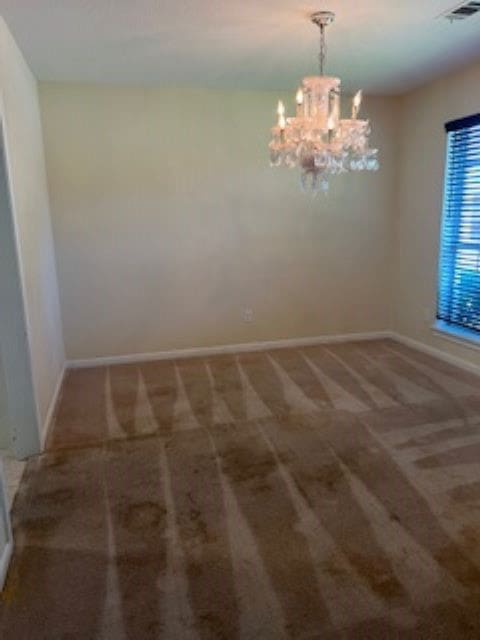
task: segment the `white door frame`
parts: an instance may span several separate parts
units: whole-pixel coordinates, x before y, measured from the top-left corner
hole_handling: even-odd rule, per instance
[[[0,155],[2,187],[2,197],[7,203],[7,218],[3,225],[8,237],[3,249],[7,251],[4,265],[6,278],[2,283],[2,289],[8,299],[9,306],[0,329],[2,361],[6,385],[6,403],[11,452],[19,459],[41,452],[40,427],[41,423],[38,400],[34,383],[32,369],[31,328],[27,311],[25,276],[21,259],[22,251],[15,197],[15,189],[9,142],[9,134],[3,94],[0,88]],[[14,547],[14,541],[10,518],[10,511],[6,488],[3,462],[0,457],[0,591],[3,589]]]
[[[7,388],[7,394],[12,421],[10,427],[10,435],[12,443],[12,453],[19,459],[39,453],[41,449],[40,427],[41,423],[39,404],[33,377],[31,340],[32,332],[27,311],[27,304],[25,276],[21,259],[22,252],[21,241],[18,225],[18,216],[15,196],[14,179],[10,154],[8,126],[2,90],[0,88],[0,154],[4,154],[0,161],[5,161],[5,172],[11,212],[11,220],[18,275],[24,332],[23,336],[26,346],[24,369],[24,381],[27,388],[22,389],[23,398],[16,398],[18,391],[10,384],[10,392]],[[30,396],[33,406],[28,417],[24,409],[26,396]],[[5,374],[8,383],[8,370]],[[17,413],[14,408],[20,409]],[[15,414],[19,413],[18,419]]]
[[[6,543],[2,551],[0,547],[0,592],[3,588],[14,547],[13,537],[10,520],[8,496],[7,497],[5,478],[2,459],[0,457],[0,532],[3,528],[6,540]]]

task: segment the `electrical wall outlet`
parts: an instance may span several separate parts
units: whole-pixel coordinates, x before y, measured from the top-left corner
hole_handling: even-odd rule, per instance
[[[249,323],[253,322],[254,314],[253,309],[246,307],[242,309],[242,317],[244,322]]]

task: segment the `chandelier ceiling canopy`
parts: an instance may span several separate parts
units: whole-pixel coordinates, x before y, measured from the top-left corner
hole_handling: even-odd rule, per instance
[[[269,145],[271,166],[301,167],[302,186],[306,189],[311,188],[315,194],[318,190],[328,191],[329,176],[354,171],[368,170],[373,171],[378,169],[377,149],[369,148],[370,125],[368,120],[359,119],[358,115],[362,100],[362,92],[358,91],[353,98],[350,118],[342,120],[340,110],[340,79],[324,75],[326,52],[325,33],[326,27],[334,21],[335,14],[328,11],[320,11],[311,15],[311,19],[320,29],[319,75],[304,78],[296,94],[296,116],[286,117],[284,102],[279,101],[277,110],[278,120],[277,125],[272,128],[272,139]]]

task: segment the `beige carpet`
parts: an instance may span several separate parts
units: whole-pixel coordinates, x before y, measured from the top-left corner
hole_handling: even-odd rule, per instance
[[[29,462],[13,510],[17,547],[0,607],[0,637],[5,640],[74,639],[136,640],[146,638],[206,640],[333,639],[480,639],[480,379],[389,340],[228,356],[69,371],[45,455]]]

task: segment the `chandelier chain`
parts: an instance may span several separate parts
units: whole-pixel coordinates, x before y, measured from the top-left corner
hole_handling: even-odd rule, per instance
[[[324,74],[324,67],[327,49],[326,45],[325,36],[325,24],[319,25],[320,31],[320,44],[319,61],[320,75],[323,76]]]

